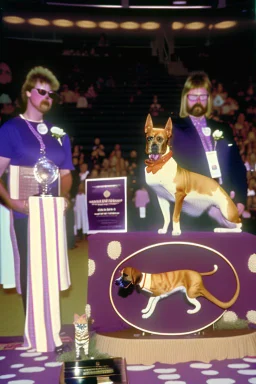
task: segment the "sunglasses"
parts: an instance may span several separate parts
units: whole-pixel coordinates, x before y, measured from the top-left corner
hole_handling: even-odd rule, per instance
[[[59,96],[56,92],[52,91],[48,91],[44,89],[36,88],[33,89],[37,90],[38,94],[42,96],[45,96],[47,93],[48,95],[53,101],[57,101],[59,100]]]
[[[207,94],[196,95],[194,94],[188,94],[187,96],[188,100],[193,101],[197,101],[199,97],[200,101],[204,101],[208,100],[209,95]]]

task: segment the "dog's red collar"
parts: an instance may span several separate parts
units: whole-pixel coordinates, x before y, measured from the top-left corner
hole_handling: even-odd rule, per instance
[[[147,173],[153,172],[152,173],[154,174],[158,172],[164,165],[172,156],[172,151],[171,151],[166,154],[167,155],[162,156],[159,160],[153,161],[155,160],[149,159],[145,160],[145,164],[147,165],[146,169]]]

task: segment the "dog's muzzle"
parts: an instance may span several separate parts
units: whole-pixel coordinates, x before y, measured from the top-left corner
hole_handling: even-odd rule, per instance
[[[152,154],[158,154],[159,152],[159,146],[156,144],[152,144],[151,146],[151,150]]]
[[[131,283],[131,282],[123,280],[123,276],[121,276],[121,277],[115,280],[115,285],[116,285],[122,288],[128,288],[128,287]]]

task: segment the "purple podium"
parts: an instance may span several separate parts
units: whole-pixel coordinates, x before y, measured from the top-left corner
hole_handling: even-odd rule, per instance
[[[97,334],[118,332],[130,329],[134,329],[138,335],[149,334],[158,338],[184,338],[208,327],[222,317],[224,313],[226,318],[234,319],[241,318],[256,323],[256,303],[254,297],[256,289],[256,236],[247,233],[233,234],[220,234],[208,232],[196,232],[184,233],[178,237],[147,232],[125,233],[96,234],[89,237],[89,256],[88,303],[91,308],[91,315],[94,320],[94,329]],[[222,302],[228,302],[234,296],[237,285],[234,270],[238,273],[240,285],[240,293],[235,303],[226,311],[203,297],[198,298],[202,308],[196,313],[191,314],[186,311],[195,308],[187,301],[184,292],[178,292],[159,301],[152,315],[148,318],[142,318],[142,311],[147,305],[150,296],[135,291],[126,297],[119,296],[115,281],[120,275],[120,271],[127,266],[133,267],[145,273],[156,273],[187,269],[199,272],[208,272],[213,270],[215,264],[219,268],[212,276],[203,276],[204,285],[210,293]]]

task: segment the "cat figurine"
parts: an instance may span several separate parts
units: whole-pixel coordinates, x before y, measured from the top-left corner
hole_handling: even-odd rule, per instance
[[[74,314],[74,322],[73,322],[75,329],[75,343],[76,359],[81,359],[80,350],[82,348],[84,349],[84,353],[87,357],[89,354],[89,332],[88,321],[88,317],[84,314],[80,316],[78,314]]]

